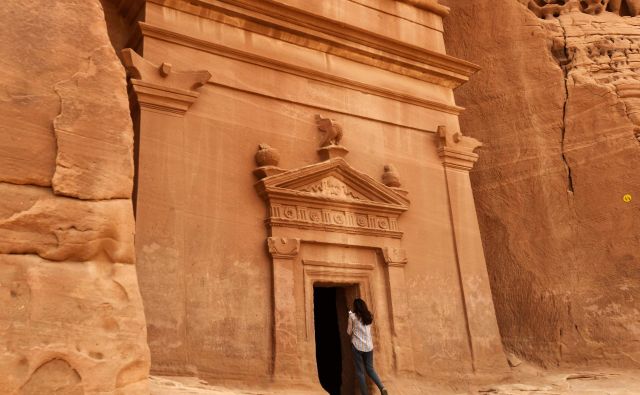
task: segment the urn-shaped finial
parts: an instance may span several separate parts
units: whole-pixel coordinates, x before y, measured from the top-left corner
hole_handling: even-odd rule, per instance
[[[384,172],[382,176],[382,180],[385,185],[389,187],[399,188],[401,185],[399,175],[394,165],[388,164],[384,166]]]
[[[268,144],[263,143],[259,145],[259,149],[255,155],[255,159],[256,163],[259,167],[270,166],[278,166],[280,158],[279,152],[275,149],[269,146]]]

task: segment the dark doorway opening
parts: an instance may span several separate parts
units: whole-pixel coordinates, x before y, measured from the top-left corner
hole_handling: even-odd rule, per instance
[[[351,343],[346,332],[349,307],[357,293],[356,286],[325,286],[316,284],[314,288],[314,317],[317,367],[319,380],[322,387],[331,395],[350,395],[354,393],[355,385],[355,374],[351,351]]]

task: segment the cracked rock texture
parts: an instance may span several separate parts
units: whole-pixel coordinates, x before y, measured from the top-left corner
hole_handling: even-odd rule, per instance
[[[529,1],[507,0],[498,5],[492,0],[450,0],[441,2],[453,8],[445,23],[448,53],[479,64],[483,69],[455,93],[458,103],[468,109],[461,115],[462,131],[485,142],[472,176],[476,204],[498,320],[505,348],[527,359],[546,366],[597,365],[640,367],[640,145],[637,138],[640,122],[640,17],[625,17],[606,11],[590,16],[579,9],[542,19],[526,7]],[[625,194],[633,195],[630,203],[622,201]]]
[[[99,0],[31,1],[6,0],[0,3],[0,22],[5,32],[0,46],[0,268],[0,394],[148,394],[149,357],[143,308],[137,282],[133,241],[134,223],[131,197],[133,168],[133,133],[127,98],[125,73],[109,41],[103,12]]]

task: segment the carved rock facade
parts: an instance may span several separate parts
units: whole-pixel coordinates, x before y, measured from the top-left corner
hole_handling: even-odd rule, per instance
[[[640,208],[636,201],[624,202],[623,196],[640,194],[638,122],[640,68],[637,37],[640,32],[640,17],[623,17],[604,8],[620,7],[623,15],[637,15],[636,2],[506,1],[499,8],[490,0],[473,1],[451,0],[452,14],[448,19],[449,47],[457,55],[478,62],[482,68],[471,83],[456,92],[456,96],[467,109],[461,119],[465,130],[485,143],[472,177],[497,314],[505,346],[522,357],[547,366],[593,364],[637,366],[640,357],[637,300],[640,296],[638,241]],[[542,10],[559,9],[559,16],[542,21],[533,4],[543,5]],[[504,21],[491,33],[483,27],[495,20]]]
[[[140,112],[136,226],[136,253],[147,320],[153,373],[200,376],[212,380],[275,381],[320,389],[315,353],[317,330],[313,296],[318,288],[333,288],[342,302],[335,304],[337,317],[347,317],[345,308],[358,294],[370,302],[377,319],[376,336],[378,370],[399,393],[412,391],[406,377],[503,371],[506,367],[491,298],[468,173],[477,159],[475,140],[462,135],[457,118],[462,109],[453,100],[452,89],[466,82],[477,69],[473,64],[446,55],[441,24],[448,9],[431,0],[383,1],[214,0],[190,1],[147,0],[138,59],[131,51],[124,52],[130,69],[132,96]],[[353,371],[343,370],[345,385],[353,385]],[[342,329],[337,334],[345,351],[349,346]],[[347,358],[341,366],[353,366]]]

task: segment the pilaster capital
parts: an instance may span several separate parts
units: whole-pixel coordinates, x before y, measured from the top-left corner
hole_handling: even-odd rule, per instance
[[[458,131],[454,132],[450,131],[444,126],[438,126],[438,154],[442,159],[445,167],[455,168],[468,171],[473,168],[474,164],[478,159],[478,154],[472,152],[483,144],[475,138],[464,136]]]
[[[406,265],[408,261],[405,249],[392,247],[383,247],[382,250],[384,260],[387,265],[393,267],[393,266],[402,267]]]
[[[173,71],[171,64],[165,62],[158,66],[148,61],[129,48],[124,48],[122,52],[123,61],[130,77],[131,86],[141,108],[176,115],[184,115],[191,105],[195,102],[199,95],[198,89],[211,78],[211,74],[206,70],[194,71]]]
[[[300,247],[300,239],[296,238],[278,237],[268,237],[267,241],[269,252],[274,259],[294,259],[298,255]]]

